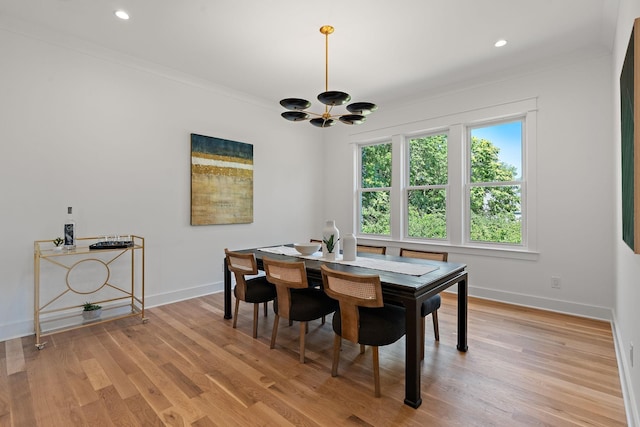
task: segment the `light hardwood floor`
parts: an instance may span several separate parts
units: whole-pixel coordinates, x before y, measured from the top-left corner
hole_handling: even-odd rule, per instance
[[[251,338],[252,307],[241,303],[237,329],[231,329],[232,321],[222,318],[222,293],[146,310],[149,323],[141,324],[139,319],[128,319],[46,337],[48,344],[39,352],[32,336],[0,343],[0,426],[100,426],[104,425],[237,426],[334,426],[339,425],[370,426],[623,426],[626,422],[611,331],[608,323],[470,298],[469,310],[469,352],[460,354],[455,348],[456,297],[444,294],[440,316],[440,343],[434,343],[429,316],[422,377],[422,406],[416,410],[404,405],[404,340],[380,349],[382,398],[374,399],[370,349],[362,356],[357,346],[344,342],[338,377],[331,378],[332,325],[311,322],[307,337],[306,364],[298,363],[298,324],[291,327],[281,321],[276,349],[268,349],[274,313],[260,319],[258,340]]]

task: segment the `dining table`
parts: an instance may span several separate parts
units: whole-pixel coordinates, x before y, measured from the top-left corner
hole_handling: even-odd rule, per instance
[[[464,352],[468,351],[467,340],[468,274],[465,264],[359,252],[355,261],[345,261],[340,254],[334,261],[324,258],[321,252],[311,255],[302,255],[295,250],[292,244],[279,245],[237,250],[239,253],[254,253],[259,269],[263,270],[263,260],[265,256],[275,259],[294,261],[304,260],[309,283],[322,283],[321,265],[325,264],[335,270],[356,274],[379,275],[381,282],[384,301],[402,305],[405,309],[405,325],[406,329],[405,350],[405,404],[416,409],[422,404],[421,391],[421,365],[422,325],[421,306],[424,301],[452,286],[457,284],[457,350]],[[232,281],[225,257],[224,262],[224,319],[232,319],[231,309]]]

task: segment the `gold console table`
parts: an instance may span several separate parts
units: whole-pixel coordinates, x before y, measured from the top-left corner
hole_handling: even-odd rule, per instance
[[[148,322],[144,315],[144,238],[132,235],[126,239],[132,241],[132,246],[106,249],[90,249],[90,245],[105,239],[96,237],[78,238],[75,249],[56,248],[52,240],[40,240],[34,242],[34,325],[36,337],[36,348],[43,349],[46,343],[41,341],[41,337],[64,331],[98,324],[128,317],[140,316],[143,323]],[[102,314],[97,319],[85,320],[82,315],[82,307],[87,302],[102,305]]]

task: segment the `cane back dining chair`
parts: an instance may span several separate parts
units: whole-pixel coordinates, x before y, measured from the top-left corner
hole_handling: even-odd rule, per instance
[[[276,291],[274,286],[268,282],[265,276],[260,276],[252,278],[245,277],[259,274],[254,253],[242,253],[230,251],[225,247],[225,252],[228,269],[235,275],[236,285],[233,291],[236,299],[233,326],[235,329],[237,325],[239,305],[240,300],[254,304],[253,323],[253,338],[257,338],[258,318],[259,304],[264,302],[264,315],[267,316],[267,303],[275,299],[276,295]]]
[[[378,347],[394,343],[405,334],[405,311],[403,307],[396,305],[384,304],[380,279],[378,275],[359,275],[333,270],[323,264],[321,268],[325,291],[330,297],[339,301],[339,307],[333,316],[334,343],[333,352],[332,376],[337,376],[342,338],[360,345],[360,354],[364,353],[366,344],[372,347],[375,396],[380,397],[379,353]]]
[[[357,252],[362,252],[378,254],[382,254],[382,255],[386,254],[386,247],[384,246],[379,246],[361,245],[357,245]]]
[[[422,335],[421,358],[424,359],[424,347],[426,330],[425,319],[430,313],[432,316],[435,341],[439,341],[439,337],[438,310],[441,306],[441,298],[439,294],[437,294],[424,301],[421,308],[422,322]],[[402,248],[400,250],[400,256],[416,258],[439,261],[447,261],[448,257],[448,252],[441,252],[421,251]]]
[[[307,278],[306,269],[304,261],[295,262],[287,261],[282,261],[264,257],[263,262],[267,280],[275,286],[277,293],[277,297],[274,303],[275,316],[272,333],[270,348],[275,347],[280,317],[294,321],[300,321],[299,354],[300,362],[305,363],[305,336],[307,329],[307,322],[312,320],[319,319],[335,311],[338,305],[336,301],[328,297],[321,288],[310,287]]]

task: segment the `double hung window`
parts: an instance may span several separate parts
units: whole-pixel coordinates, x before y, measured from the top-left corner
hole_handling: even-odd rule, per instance
[[[523,184],[522,177],[522,140],[523,118],[500,123],[468,128],[467,139],[469,146],[468,192],[466,196],[469,229],[468,234],[469,241],[519,245],[523,242],[522,212],[521,214]]]
[[[378,144],[359,147],[361,171],[360,178],[359,203],[360,233],[374,235],[390,235],[391,192],[392,176],[392,144],[388,142]]]
[[[356,196],[356,222],[359,226],[358,233],[361,237],[381,238],[396,241],[409,241],[444,245],[527,250],[534,249],[534,223],[532,206],[535,201],[534,173],[535,135],[535,108],[531,108],[531,103],[523,102],[515,105],[522,108],[496,119],[495,111],[487,111],[488,119],[482,119],[482,110],[465,122],[454,116],[449,118],[452,124],[444,125],[440,122],[431,130],[399,133],[376,142],[358,144],[358,178]]]

